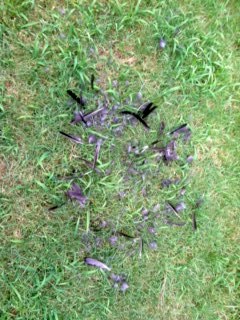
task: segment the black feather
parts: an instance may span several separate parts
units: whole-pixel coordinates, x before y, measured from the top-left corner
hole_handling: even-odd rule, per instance
[[[144,111],[143,109],[141,113],[142,115],[143,120],[145,118],[153,111],[157,108],[157,106],[153,106],[153,103],[151,102],[149,103],[145,106]]]
[[[137,114],[133,112],[129,111],[121,111],[122,114],[128,114],[133,116],[138,120],[148,129],[150,128],[144,120]]]
[[[65,203],[61,203],[63,204],[58,205],[48,208],[48,211],[53,211],[63,206],[64,204],[65,206]]]
[[[152,142],[151,145],[153,145],[157,144],[160,140],[156,140]]]
[[[154,104],[151,102],[146,102],[148,103],[144,103],[140,108],[141,109],[140,112],[142,112],[142,113],[149,110],[149,108]]]
[[[61,131],[59,131],[59,133],[68,138],[72,141],[74,141],[74,142],[79,144],[80,142],[82,144],[81,138],[77,136],[72,136],[74,135],[67,134]]]
[[[82,106],[85,106],[85,103],[82,97],[82,96],[81,94],[79,98],[73,91],[69,90],[67,90],[67,94],[74,100],[79,104]]]
[[[91,88],[93,91],[94,87],[94,83],[95,77],[93,73],[91,76]]]
[[[197,225],[195,212],[193,212],[192,217],[192,226],[194,231],[198,230],[197,229]]]
[[[148,110],[149,111],[145,113],[142,118],[145,118],[157,108],[157,106],[153,106],[152,108]]]
[[[178,127],[169,133],[172,134],[176,132],[180,131],[182,131],[180,130],[184,128],[188,125],[186,123]]]

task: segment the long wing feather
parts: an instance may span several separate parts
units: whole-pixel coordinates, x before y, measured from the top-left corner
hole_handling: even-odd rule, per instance
[[[94,83],[95,77],[93,73],[91,76],[91,88],[93,91],[94,87]]]
[[[129,111],[121,111],[122,114],[128,114],[133,116],[138,120],[148,129],[150,129],[150,128],[144,120],[137,114],[133,112]]]
[[[74,100],[79,104],[82,106],[85,106],[85,103],[81,95],[79,98],[73,91],[69,90],[67,90],[67,94]]]
[[[101,139],[99,139],[96,144],[95,154],[94,159],[93,165],[93,169],[95,169],[97,160],[98,160],[100,150],[101,146],[101,141],[102,143]]]
[[[82,141],[80,137],[71,135],[69,134],[67,134],[61,131],[58,132],[72,141],[78,144],[82,144]]]
[[[184,128],[188,126],[187,125],[186,123],[184,124],[183,124],[171,131],[170,134],[172,134],[176,132],[183,131]]]

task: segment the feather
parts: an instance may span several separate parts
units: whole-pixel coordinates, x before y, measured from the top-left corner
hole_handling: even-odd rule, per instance
[[[128,282],[123,282],[120,288],[121,291],[124,292],[127,290],[128,290],[129,286],[127,283]]]
[[[110,276],[110,279],[114,281],[113,282],[117,283],[121,283],[126,280],[125,276],[123,275],[117,275],[112,273]]]
[[[153,145],[157,144],[160,140],[156,140],[152,142],[151,145]]]
[[[145,118],[152,112],[157,108],[157,106],[153,106],[153,103],[151,102],[149,103],[148,103],[142,111],[141,114],[142,112],[142,116],[143,120]]]
[[[157,250],[157,246],[158,248],[157,243],[158,242],[153,241],[149,243],[149,248],[152,250]]]
[[[185,131],[184,134],[183,138],[183,142],[188,142],[189,141],[191,137],[191,133],[190,129],[189,129]]]
[[[151,107],[153,104],[153,102],[146,102],[148,103],[144,103],[140,108],[141,108],[141,111],[144,115],[145,110],[147,112]]]
[[[74,199],[79,203],[81,207],[84,207],[87,201],[87,197],[83,195],[83,194],[79,186],[75,183],[71,186],[71,188],[66,193],[67,195],[71,200]]]
[[[101,146],[102,141],[103,140],[99,139],[96,144],[96,146],[94,158],[93,164],[92,168],[95,169],[96,165],[98,159]]]
[[[104,263],[99,261],[99,260],[92,258],[86,257],[84,260],[84,262],[88,265],[92,266],[105,270],[109,271],[112,269],[110,268],[105,264]]]
[[[181,217],[178,215],[178,211],[176,209],[172,204],[168,202],[168,204],[174,212],[179,219]]]
[[[162,188],[167,187],[168,187],[175,182],[173,181],[175,180],[169,179],[163,179],[161,183]]]
[[[130,239],[135,239],[135,237],[128,234],[123,231],[118,231],[117,234],[120,234],[118,235],[123,236]]]
[[[109,238],[109,242],[111,246],[115,246],[117,244],[118,238],[116,235],[114,235]]]
[[[184,142],[188,142],[190,140],[191,136],[191,132],[190,128],[188,128],[186,123],[182,125],[181,125],[169,133],[175,137],[178,137],[181,132],[183,135],[183,140]]]
[[[128,114],[133,116],[139,121],[148,129],[150,128],[144,120],[137,114],[133,112],[129,111],[121,111],[122,114]]]
[[[160,49],[164,49],[166,46],[166,41],[164,39],[160,39],[159,43],[159,47]]]
[[[164,155],[164,157],[166,161],[167,162],[175,160],[178,160],[178,156],[176,152],[176,142],[174,141],[170,141],[165,148]]]
[[[141,213],[143,217],[147,217],[149,214],[149,210],[145,208],[143,208],[141,212]]]
[[[93,144],[96,143],[97,139],[98,138],[94,135],[90,135],[88,139],[89,144]]]
[[[188,162],[186,163],[190,163],[189,164],[193,162],[194,158],[191,154],[190,156],[188,156],[186,160]]]
[[[175,209],[178,213],[186,209],[186,206],[184,202],[182,202],[178,203],[175,207]]]
[[[152,234],[156,234],[156,231],[154,227],[149,227],[148,230],[149,233]]]
[[[81,111],[78,111],[74,112],[74,118],[71,122],[71,124],[75,124],[79,122],[84,122],[85,125],[87,125],[87,122],[85,121],[83,113]]]
[[[160,124],[159,133],[160,135],[163,134],[165,127],[165,123],[162,121]]]
[[[49,208],[47,209],[50,211],[52,211],[60,207],[57,205]]]
[[[148,101],[148,102],[143,103],[138,109],[138,113],[141,114],[139,113],[143,113],[143,111],[149,108],[153,105],[153,103]]]
[[[85,107],[85,102],[81,94],[79,98],[73,91],[69,90],[67,90],[67,94],[74,100],[83,107],[84,105]]]
[[[136,96],[137,100],[140,101],[142,100],[142,96],[143,97],[141,92],[138,92]]]
[[[58,132],[72,141],[78,144],[83,144],[82,141],[82,139],[80,137],[71,135],[69,134],[67,134],[61,131]]]
[[[180,196],[182,196],[186,193],[186,189],[184,188],[182,188],[179,193]]]
[[[103,112],[104,107],[101,108],[96,110],[95,110],[83,115],[84,119],[87,120],[88,120],[95,115],[101,112],[102,110]]]
[[[187,130],[185,129],[190,130],[186,128],[187,126],[186,122],[185,124],[181,125],[175,129],[170,132],[170,134],[172,134],[178,132],[182,132],[186,131]]]
[[[95,77],[93,73],[91,76],[91,88],[93,91],[94,87],[94,83]]]
[[[144,119],[145,118],[157,108],[157,106],[153,106],[152,108],[148,110],[149,111],[145,113],[142,117]]]
[[[162,157],[165,153],[165,148],[163,147],[154,147],[150,148],[154,151],[155,151],[161,155]]]
[[[65,206],[65,203],[61,203],[63,204],[53,206],[53,207],[48,208],[48,211],[53,211],[63,206],[64,204]]]
[[[153,106],[153,102],[148,102],[146,103],[145,103],[139,107],[138,115],[143,119],[147,117],[151,112],[157,108],[157,106]]]
[[[194,231],[198,230],[197,229],[197,225],[195,212],[193,212],[192,217],[192,226]]]

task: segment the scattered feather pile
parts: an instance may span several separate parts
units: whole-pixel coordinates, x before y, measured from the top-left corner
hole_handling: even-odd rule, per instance
[[[145,129],[150,129],[150,115],[158,108],[153,102],[148,101],[138,106],[130,106],[132,110],[122,110],[121,104],[111,100],[106,92],[100,89],[94,84],[95,76],[91,75],[89,87],[94,93],[96,109],[88,110],[88,99],[84,98],[82,90],[77,96],[71,89],[66,92],[76,104],[77,109],[73,113],[72,125],[81,125],[85,133],[91,130],[86,141],[79,136],[59,131],[61,135],[74,143],[93,148],[89,159],[79,157],[81,169],[83,164],[90,170],[90,174],[94,171],[99,174],[103,173],[99,166],[105,139],[102,130],[106,131],[116,139],[123,134],[125,128],[129,126],[142,125]],[[92,247],[95,246],[94,254],[96,254],[96,249],[106,245],[112,250],[125,251],[129,256],[138,254],[141,259],[146,242],[149,249],[153,251],[158,250],[158,221],[166,225],[180,227],[189,224],[182,218],[187,207],[183,200],[186,191],[185,186],[181,186],[181,180],[177,177],[171,178],[167,177],[159,182],[160,188],[178,188],[178,199],[165,202],[163,207],[157,202],[152,209],[142,207],[139,219],[136,223],[135,230],[118,230],[114,224],[104,220],[93,226],[91,220],[90,225],[91,233],[85,234],[83,241],[87,248],[84,252],[91,252]],[[126,156],[122,163],[127,171],[123,179],[127,181],[135,180],[140,177],[144,183],[148,181],[147,176],[148,169],[151,164],[156,167],[164,164],[170,166],[174,163],[179,164],[180,158],[178,154],[179,142],[188,142],[191,136],[191,131],[186,123],[180,125],[169,132],[165,132],[166,126],[165,122],[161,121],[157,130],[157,137],[152,143],[141,145],[141,138],[127,144],[125,150]],[[72,200],[77,201],[82,209],[88,204],[88,198],[77,183],[73,183],[66,193],[67,197]],[[113,283],[113,287],[125,293],[129,287],[126,276],[119,274],[111,273],[109,278]],[[105,263],[87,256],[84,260],[86,265],[107,271],[112,271]],[[117,196],[119,203],[124,202],[129,193],[125,190],[118,192]],[[197,227],[196,214],[194,210],[191,217],[192,230],[196,231]],[[146,183],[142,189],[141,194],[143,198],[148,197],[149,189]],[[138,92],[136,98],[136,105],[143,101],[142,93]],[[161,39],[158,46],[163,50],[166,46],[166,40]],[[102,229],[109,234],[106,242],[101,236]],[[194,158],[190,155],[185,159],[188,164],[192,163]],[[80,175],[70,175],[70,179],[79,178]],[[116,80],[111,87],[119,87]],[[106,176],[111,173],[111,169],[105,172]],[[48,209],[54,210],[64,204]],[[153,165],[148,159],[155,159]],[[200,206],[196,203],[195,210]],[[114,151],[115,143],[111,147]],[[88,129],[93,126],[94,134],[92,132],[92,128]],[[84,171],[80,176],[84,177]]]

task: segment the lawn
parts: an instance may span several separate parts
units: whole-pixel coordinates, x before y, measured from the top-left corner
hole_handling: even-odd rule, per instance
[[[0,106],[0,319],[32,320],[89,319],[214,320],[238,320],[240,315],[240,292],[239,171],[240,33],[240,2],[236,0],[173,0],[159,1],[155,0],[63,1],[1,0]],[[85,262],[85,257],[97,259],[106,265],[111,271],[89,265]],[[103,108],[102,112],[91,117],[85,122],[86,113]],[[146,116],[147,105],[156,108]],[[77,195],[72,192],[75,185],[81,188]],[[137,118],[122,111],[137,112]],[[71,96],[71,91],[77,95],[77,103]],[[78,137],[69,139],[65,134]],[[115,277],[123,278],[119,283]]]

